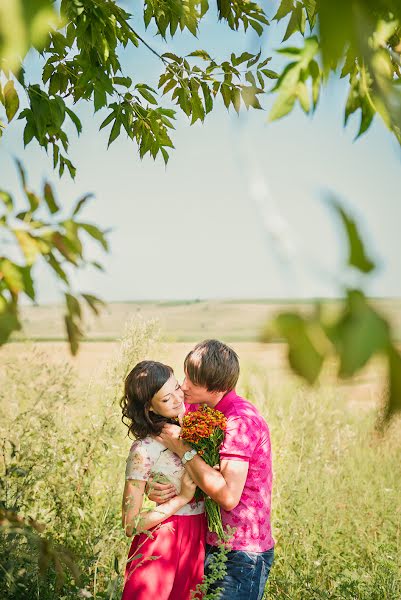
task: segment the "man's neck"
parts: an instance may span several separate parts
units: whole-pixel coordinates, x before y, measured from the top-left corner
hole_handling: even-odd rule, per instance
[[[215,407],[226,394],[227,392],[225,391],[223,392],[219,392],[211,398],[209,398],[203,403],[205,404],[211,408],[215,408]]]

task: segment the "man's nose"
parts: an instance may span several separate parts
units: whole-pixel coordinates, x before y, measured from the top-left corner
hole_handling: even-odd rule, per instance
[[[185,377],[182,383],[181,388],[184,392],[188,390],[187,384],[187,380]]]

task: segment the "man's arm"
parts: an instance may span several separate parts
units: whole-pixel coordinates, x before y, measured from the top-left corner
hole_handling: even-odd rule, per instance
[[[200,456],[196,455],[193,459],[186,464],[185,467],[191,477],[203,491],[220,505],[224,510],[229,511],[233,510],[238,504],[242,495],[248,472],[249,463],[245,461],[231,460],[226,459],[222,460],[219,472],[206,464]]]
[[[203,491],[220,505],[224,510],[229,511],[233,510],[238,504],[242,494],[247,477],[249,465],[247,461],[241,460],[223,460],[218,471],[207,465],[203,459],[198,454],[185,464],[185,468],[193,480]],[[179,456],[181,459],[186,451],[192,447],[179,438],[180,430],[177,426],[171,425],[165,425],[159,439],[163,444]]]

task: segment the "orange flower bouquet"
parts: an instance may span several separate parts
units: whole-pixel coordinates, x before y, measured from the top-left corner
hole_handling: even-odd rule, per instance
[[[219,449],[224,438],[224,434],[227,420],[223,413],[222,413],[203,404],[199,410],[187,413],[184,417],[181,432],[181,438],[192,446],[209,466],[213,467],[220,463]],[[216,502],[209,497],[201,490],[198,487],[195,494],[196,499],[205,499],[205,510],[207,518],[209,530],[216,533],[223,540],[224,533],[221,516],[220,508]]]

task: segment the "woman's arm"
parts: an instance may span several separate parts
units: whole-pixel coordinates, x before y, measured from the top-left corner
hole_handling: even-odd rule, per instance
[[[196,487],[194,483],[188,475],[184,474],[182,482],[180,494],[171,499],[165,503],[150,510],[142,510],[143,499],[146,482],[137,480],[127,480],[124,488],[122,512],[122,524],[128,538],[137,533],[148,530],[167,519],[192,500]]]

